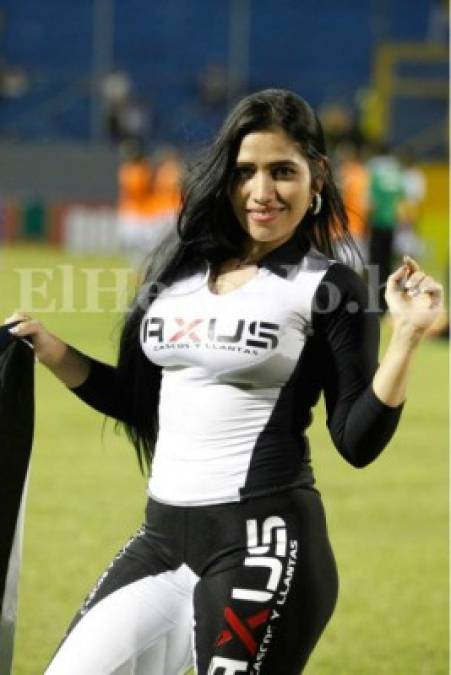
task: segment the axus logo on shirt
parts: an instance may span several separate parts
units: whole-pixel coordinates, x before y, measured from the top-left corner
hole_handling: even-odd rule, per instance
[[[258,349],[275,349],[278,344],[278,333],[281,325],[265,321],[249,321],[245,319],[237,319],[231,328],[229,322],[227,332],[217,318],[176,318],[172,319],[154,316],[143,321],[142,334],[143,343],[152,345],[154,350],[203,347],[217,349],[224,349],[252,353]]]
[[[233,587],[232,591],[231,606],[225,607],[223,616],[228,627],[221,632],[215,643],[216,649],[237,639],[249,654],[249,660],[236,659],[215,655],[209,665],[208,675],[234,675],[240,673],[249,673],[258,675],[261,671],[265,656],[272,640],[274,631],[274,624],[281,615],[282,607],[286,602],[292,583],[298,555],[298,540],[287,540],[287,530],[285,521],[278,516],[272,516],[265,519],[261,526],[261,538],[259,536],[257,519],[247,520],[247,555],[244,561],[245,567],[262,568],[267,572],[266,585],[262,588]],[[255,611],[245,617],[241,616],[239,601],[246,601],[246,608],[250,607],[248,602],[254,603]],[[261,626],[265,627],[264,635],[257,640],[254,631]]]

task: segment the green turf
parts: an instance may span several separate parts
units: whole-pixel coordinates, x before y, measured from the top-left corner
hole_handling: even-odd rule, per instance
[[[447,345],[431,340],[422,346],[412,374],[409,398],[399,432],[378,462],[364,470],[354,470],[339,457],[324,430],[324,413],[320,405],[310,434],[314,467],[327,510],[330,532],[340,572],[341,588],[337,609],[305,672],[309,675],[443,675],[448,672],[448,581]],[[139,525],[145,501],[145,481],[139,473],[132,452],[123,438],[114,434],[111,422],[102,433],[103,418],[80,403],[38,364],[37,369],[37,421],[28,497],[14,675],[40,675],[77,606],[117,549]],[[120,313],[110,311],[112,298],[104,295],[101,312],[86,312],[86,274],[81,268],[124,267],[121,259],[72,258],[53,248],[21,247],[0,251],[0,318],[20,305],[17,268],[52,268],[55,278],[47,287],[56,310],[37,314],[50,329],[87,352],[107,360],[112,358]],[[61,312],[61,264],[75,265],[76,301],[72,312]],[[48,301],[37,293],[33,301],[39,310]],[[112,278],[106,270],[103,282],[111,284]]]

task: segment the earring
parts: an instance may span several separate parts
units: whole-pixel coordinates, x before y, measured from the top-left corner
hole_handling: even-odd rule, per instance
[[[311,203],[312,214],[316,216],[320,213],[322,205],[322,198],[320,193],[315,193],[314,198],[314,202]]]

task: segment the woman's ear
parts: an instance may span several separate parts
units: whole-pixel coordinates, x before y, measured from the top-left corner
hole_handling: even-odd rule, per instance
[[[324,185],[324,179],[318,178],[319,179],[312,180],[311,191],[312,198],[315,194],[320,194]]]
[[[316,160],[312,171],[311,188],[311,192],[312,196],[322,191],[324,185],[327,172],[330,171],[328,157],[322,156]]]

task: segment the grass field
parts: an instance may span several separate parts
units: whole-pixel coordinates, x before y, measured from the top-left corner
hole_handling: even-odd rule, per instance
[[[412,373],[410,393],[399,432],[379,460],[363,471],[348,466],[333,448],[324,428],[324,412],[319,405],[310,435],[314,467],[328,515],[329,527],[340,573],[341,587],[337,610],[305,672],[309,675],[444,675],[448,673],[448,565],[447,344],[431,340],[423,345]],[[14,675],[40,675],[78,605],[117,549],[140,523],[145,501],[145,481],[124,438],[115,434],[110,421],[103,430],[103,418],[79,402],[38,364],[37,372],[37,420],[28,496],[14,670]],[[52,248],[20,247],[0,250],[0,311],[4,317],[26,300],[26,274],[17,269],[48,268],[52,273],[36,272],[35,309],[42,309],[54,298],[56,306],[37,313],[53,332],[91,354],[106,360],[113,358],[120,313],[112,310],[112,296],[104,293],[98,311],[92,311],[94,299],[87,300],[88,274],[83,269],[104,268],[102,283],[112,283],[112,273],[107,269],[125,267],[122,259],[73,258]],[[76,301],[62,296],[61,275],[73,274]]]

